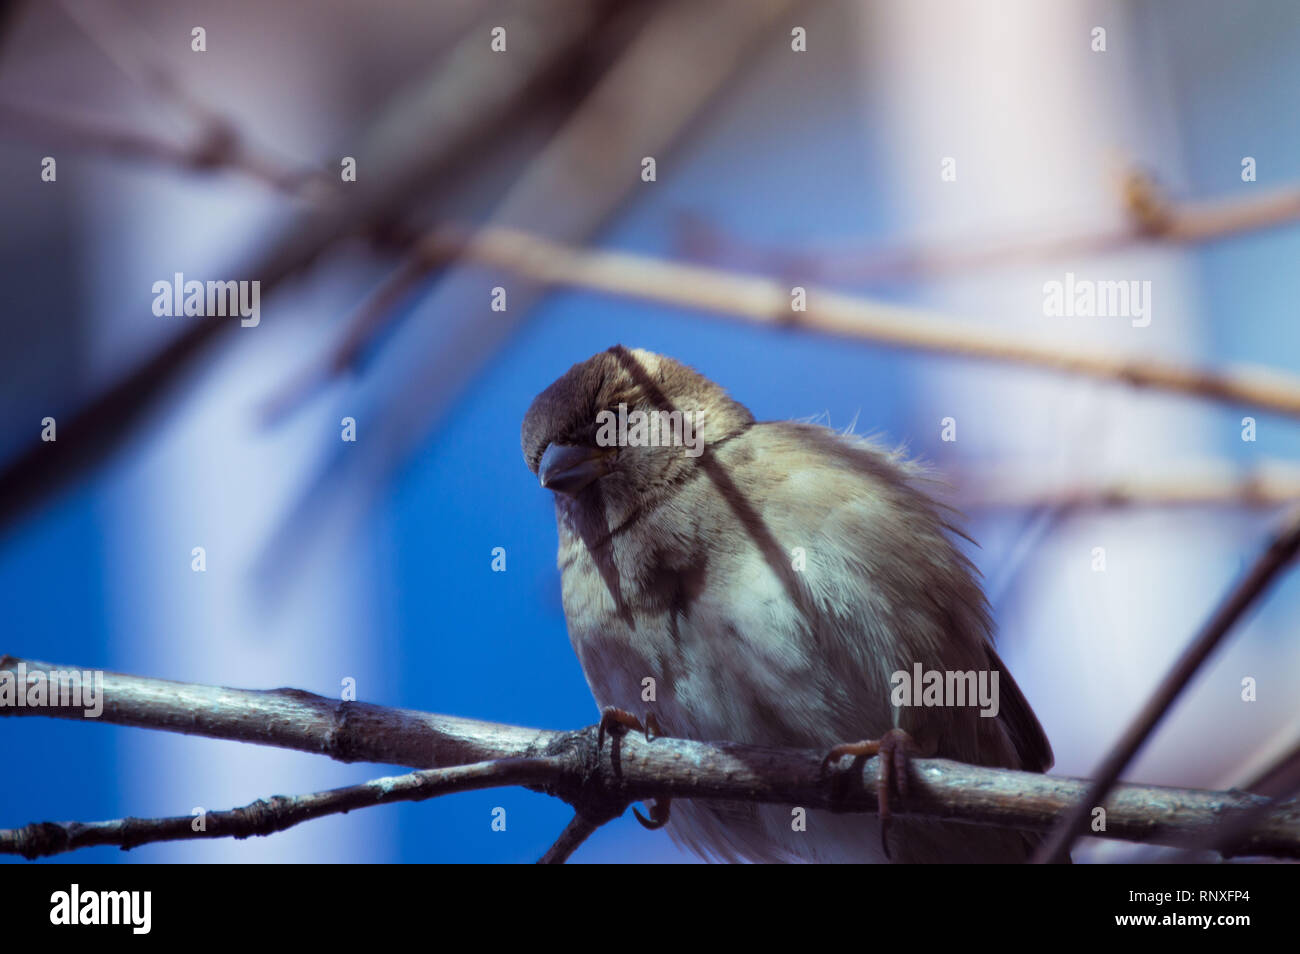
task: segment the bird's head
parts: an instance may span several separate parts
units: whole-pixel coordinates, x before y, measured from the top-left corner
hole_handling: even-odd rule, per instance
[[[715,383],[673,359],[646,351],[616,346],[574,366],[535,398],[521,426],[524,457],[544,488],[575,499],[599,487],[606,502],[646,503],[687,475],[710,446],[746,430],[753,422],[752,414]]]

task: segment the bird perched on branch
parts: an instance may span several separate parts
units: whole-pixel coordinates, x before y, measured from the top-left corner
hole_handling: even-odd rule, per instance
[[[522,447],[529,467],[555,496],[564,607],[572,643],[602,715],[602,728],[618,723],[690,739],[820,749],[829,759],[881,755],[881,816],[795,811],[791,807],[702,800],[654,807],[651,825],[665,822],[674,839],[707,858],[732,861],[870,861],[1007,862],[1028,860],[1037,839],[1030,833],[890,815],[890,802],[906,801],[909,756],[929,754],[981,765],[1045,772],[1053,762],[1050,746],[1033,712],[994,650],[986,600],[939,507],[920,488],[921,470],[865,440],[809,423],[759,422],[721,387],[671,358],[617,346],[574,366],[536,398],[522,424]],[[957,704],[942,692],[963,685],[992,687],[993,698]],[[923,700],[909,691],[928,673]]]

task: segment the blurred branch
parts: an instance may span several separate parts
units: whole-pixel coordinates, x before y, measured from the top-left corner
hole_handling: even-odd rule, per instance
[[[893,246],[876,244],[846,249],[842,240],[835,248],[793,249],[749,241],[692,213],[683,213],[677,220],[677,247],[686,259],[827,283],[875,283],[932,278],[958,272],[1106,254],[1141,244],[1193,244],[1291,224],[1300,219],[1300,185],[1261,190],[1261,194],[1239,199],[1171,200],[1144,171],[1133,167],[1121,179],[1122,200],[1128,221],[1115,227],[1089,230],[1043,230],[999,238],[980,236],[954,241]]]
[[[1300,792],[1300,744],[1296,744],[1287,755],[1272,765],[1265,775],[1251,784],[1248,789],[1254,793],[1268,796],[1268,800],[1228,820],[1219,830],[1205,833],[1201,838],[1188,844],[1172,861],[1186,863],[1196,861],[1198,853],[1207,851],[1222,852],[1223,846],[1233,844],[1244,834],[1258,825],[1272,808],[1283,804]]]
[[[321,197],[334,186],[319,170],[296,169],[249,155],[226,125],[206,127],[191,145],[181,145],[92,116],[55,113],[50,107],[39,108],[0,102],[0,129],[40,143],[43,147],[61,143],[79,150],[98,153],[125,160],[154,162],[188,171],[231,171],[247,175],[289,195],[311,198]]]
[[[584,49],[597,48],[608,39],[601,31],[611,5],[605,0],[557,0],[543,7],[525,0],[518,0],[491,16],[491,24],[507,26],[515,41],[507,58],[490,52],[484,25],[477,25],[408,92],[381,109],[379,118],[351,149],[366,173],[337,193],[337,202],[306,206],[271,247],[227,274],[259,280],[263,297],[339,240],[400,220],[414,197],[438,193],[449,170],[515,134],[517,119],[557,90]],[[31,441],[0,473],[0,532],[78,476],[97,465],[124,440],[201,355],[237,322],[201,319],[66,418],[59,416],[59,440],[44,443],[33,424]]]
[[[263,403],[260,414],[265,424],[274,425],[302,405],[328,382],[349,371],[355,370],[362,354],[386,328],[395,321],[395,313],[402,301],[430,275],[434,267],[417,257],[405,260],[370,293],[348,318],[344,337],[329,349],[325,358],[291,374]]]
[[[240,172],[288,194],[307,193],[317,199],[337,185],[320,170],[302,170],[251,146],[232,118],[193,96],[159,54],[160,47],[121,8],[110,2],[81,3],[61,0],[57,4],[79,29],[121,73],[157,99],[169,104],[195,124],[200,133],[192,147],[182,148],[87,118],[43,116],[30,106],[23,126],[29,131],[58,136],[80,148],[100,149],[122,158],[145,159],[170,163],[191,170],[227,169]],[[11,116],[23,107],[9,107]]]
[[[658,5],[624,53],[531,164],[492,213],[490,225],[544,230],[550,239],[575,244],[586,243],[641,183],[637,177],[642,157],[653,156],[661,163],[681,134],[743,64],[778,16],[799,5],[795,0],[734,0],[703,6],[691,0],[669,0]],[[310,367],[268,400],[264,414],[272,420],[300,404],[324,383],[355,366],[364,350],[393,324],[395,305],[433,271],[454,264],[455,255],[431,258],[420,253],[416,235],[406,242],[406,257],[396,270],[352,313],[344,337],[320,364]],[[491,342],[504,340],[523,320],[542,292],[541,284],[512,286],[510,312],[494,314],[490,329],[475,321],[467,340],[452,351],[457,370],[471,364],[467,356],[482,354]],[[400,400],[401,405],[426,407],[434,403],[426,398]],[[449,375],[429,373],[421,380],[444,381]]]
[[[1041,480],[1026,481],[1023,472],[1012,467],[997,473],[959,476],[955,505],[964,510],[1049,507],[1066,509],[1184,506],[1235,506],[1253,508],[1268,508],[1300,501],[1300,466],[1275,461],[1259,463],[1248,469],[1192,464],[1179,467],[1175,472],[1092,483],[1076,482],[1057,484]]]
[[[1085,834],[1092,809],[1101,804],[1124,771],[1185,687],[1234,626],[1300,552],[1300,506],[1287,515],[1248,573],[1233,589],[1175,663],[1099,767],[1085,793],[1058,822],[1035,854],[1037,863],[1065,861],[1074,838]]]
[[[1244,198],[1176,201],[1168,197],[1151,175],[1135,168],[1127,176],[1125,186],[1127,206],[1136,236],[1176,243],[1202,242],[1293,223],[1300,219],[1300,186],[1289,186],[1273,190],[1262,190],[1263,194]]]
[[[1063,348],[937,314],[808,287],[806,312],[792,311],[790,286],[777,281],[628,253],[577,249],[514,229],[491,227],[472,233],[452,228],[436,230],[423,238],[417,252],[431,265],[457,258],[507,270],[547,285],[571,287],[652,301],[778,327],[813,331],[911,350],[1022,365],[1183,394],[1224,403],[1250,406],[1300,418],[1300,378],[1270,369],[1218,372],[1140,357]]]
[[[1286,754],[1276,759],[1264,770],[1241,786],[1242,790],[1275,798],[1286,797],[1300,789],[1300,742],[1296,742]]]
[[[8,59],[8,47],[11,42],[15,24],[19,21],[26,5],[25,0],[0,0],[0,59]]]
[[[158,55],[159,44],[149,38],[141,27],[113,0],[56,0],[58,6],[80,31],[121,73],[143,89],[174,107],[200,125],[225,123],[224,117],[190,94]]]
[[[299,690],[237,690],[109,673],[104,674],[101,715],[92,719],[79,707],[0,707],[0,715],[41,716],[142,727],[314,752],[345,762],[370,761],[439,769],[461,764],[463,772],[382,780],[305,798],[292,810],[243,809],[242,822],[253,827],[280,813],[287,819],[322,806],[377,804],[386,800],[376,788],[389,784],[416,796],[490,785],[529,784],[570,803],[586,821],[572,823],[552,852],[558,854],[604,819],[615,817],[632,801],[669,797],[737,800],[853,812],[877,811],[878,759],[824,764],[824,753],[658,737],[649,742],[638,734],[614,735],[601,747],[597,725],[573,732],[539,730],[329,699]],[[1089,787],[1087,781],[968,765],[941,759],[914,759],[915,780],[899,813],[1035,831],[1045,831]],[[1213,792],[1123,784],[1107,797],[1107,837],[1159,844],[1183,844],[1268,801],[1242,792]],[[1225,849],[1228,854],[1300,857],[1300,802],[1271,807],[1258,826]],[[57,846],[80,830],[68,822],[54,831],[39,825],[0,833],[0,851]],[[24,683],[36,672],[51,683],[66,667],[2,656],[0,673]],[[101,845],[114,835],[137,845],[143,829],[128,822],[100,823],[80,837]],[[185,818],[159,821],[153,830],[173,833]],[[480,764],[508,760],[497,769]]]
[[[491,213],[492,226],[539,230],[555,241],[588,243],[630,196],[663,187],[640,179],[642,158],[655,157],[661,179],[670,176],[672,156],[683,135],[766,42],[788,44],[787,36],[775,28],[785,14],[804,5],[796,0],[667,0],[656,5],[619,57],[525,169]],[[490,285],[479,270],[457,269],[444,275],[419,306],[429,319],[407,328],[400,342],[385,353],[361,413],[374,424],[365,456],[331,450],[259,559],[255,574],[271,586],[300,561],[295,556],[308,549],[323,509],[333,513],[335,532],[348,532],[368,510],[377,489],[434,425],[453,398],[514,334],[549,287],[521,272],[510,282],[508,311],[490,311]],[[264,412],[271,419],[299,405],[333,377],[351,368],[374,339],[398,321],[392,307],[427,274],[456,262],[462,244],[446,247],[447,255],[428,260],[419,252],[418,239],[405,244],[406,262],[350,317],[344,338],[322,363],[311,365],[268,399]]]

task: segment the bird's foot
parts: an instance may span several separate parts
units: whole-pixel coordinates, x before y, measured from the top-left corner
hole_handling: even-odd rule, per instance
[[[643,721],[627,710],[607,705],[602,711],[598,729],[598,749],[603,748],[605,733],[620,734],[629,731],[643,732],[647,742],[652,741],[651,732],[656,738],[664,735],[655,713],[647,711]],[[647,829],[654,830],[661,828],[668,823],[670,816],[671,798],[654,799],[649,809],[649,817],[644,816],[633,806],[633,814],[641,825]]]
[[[882,847],[886,858],[890,858],[887,836],[891,817],[891,795],[895,790],[902,799],[908,798],[910,765],[912,757],[933,755],[933,746],[923,746],[903,729],[890,729],[878,739],[838,745],[830,750],[823,762],[823,768],[845,756],[860,758],[879,756],[880,762],[878,776],[878,813],[880,821]]]
[[[652,741],[651,732],[656,737],[660,737],[664,734],[654,713],[647,712],[643,721],[627,710],[607,705],[602,710],[598,728],[598,749],[603,747],[605,737],[607,733],[620,735],[629,730],[643,732],[647,742]]]

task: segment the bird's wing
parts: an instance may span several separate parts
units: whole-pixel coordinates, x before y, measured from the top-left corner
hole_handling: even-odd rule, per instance
[[[1040,723],[1025,697],[993,646],[989,644],[986,648],[990,667],[999,672],[1000,708],[998,717],[1005,723],[1023,767],[1025,771],[1046,772],[1054,765],[1054,756],[1051,746]]]
[[[851,620],[851,658],[840,659],[839,671],[887,662],[886,670],[910,669],[912,659],[936,668],[987,669],[998,673],[1000,739],[990,739],[981,724],[980,762],[1010,765],[996,752],[1010,748],[1024,770],[1045,771],[1054,763],[1050,745],[1026,698],[992,645],[992,625],[974,568],[950,539],[957,532],[947,513],[916,485],[924,472],[871,442],[813,425],[776,422],[755,426],[750,442],[753,463],[766,472],[781,474],[757,509],[779,529],[785,517],[795,517],[794,524],[810,529],[817,524],[815,497],[823,508],[818,537],[829,541],[835,558],[834,586],[810,569],[799,580],[819,591],[818,609],[838,608],[833,615]],[[962,745],[954,738],[955,756],[971,760],[975,752],[961,752]],[[933,713],[905,712],[903,718],[934,718]],[[895,634],[891,640],[879,630],[882,626]]]

